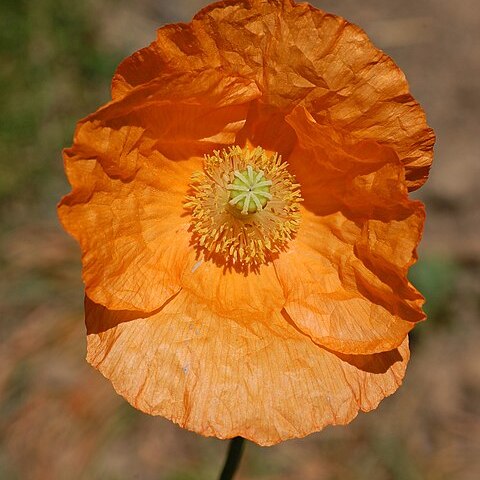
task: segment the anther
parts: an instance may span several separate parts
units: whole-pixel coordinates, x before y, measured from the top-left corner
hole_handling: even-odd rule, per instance
[[[185,206],[191,213],[193,236],[196,243],[205,253],[207,259],[217,255],[229,264],[235,264],[246,268],[268,262],[286,248],[298,229],[300,218],[299,203],[301,199],[299,188],[293,176],[288,173],[287,166],[276,152],[270,155],[260,147],[252,149],[235,146],[223,151],[214,151],[212,155],[206,155],[204,162],[204,171],[194,174],[191,186],[192,190],[186,198]]]

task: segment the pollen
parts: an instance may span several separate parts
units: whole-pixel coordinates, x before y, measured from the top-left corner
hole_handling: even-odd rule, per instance
[[[292,175],[288,172],[288,166],[277,153],[269,154],[261,147],[252,148],[235,146],[226,150],[214,151],[212,155],[205,156],[203,171],[194,173],[185,205],[191,214],[191,228],[194,242],[204,253],[207,259],[213,257],[228,265],[254,267],[270,261],[287,248],[289,242],[294,238],[300,223],[300,204],[302,200],[299,186]]]

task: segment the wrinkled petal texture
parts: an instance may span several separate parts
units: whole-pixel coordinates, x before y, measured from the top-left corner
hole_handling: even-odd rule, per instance
[[[281,310],[285,301],[283,289],[277,277],[273,264],[264,265],[260,266],[259,270],[246,273],[228,269],[211,261],[204,262],[200,260],[190,271],[186,271],[182,278],[182,287],[197,297],[198,300],[208,305],[213,312],[221,316],[238,319],[263,319],[268,320],[275,312]]]
[[[87,294],[95,301],[115,309],[155,311],[172,295],[179,291],[184,273],[195,265],[194,252],[190,245],[189,220],[183,205],[192,173],[202,168],[202,157],[213,150],[232,143],[238,130],[244,125],[248,102],[258,95],[257,87],[241,79],[225,78],[213,70],[201,76],[191,74],[178,77],[165,84],[152,84],[119,101],[113,102],[81,121],[75,134],[74,145],[64,152],[65,168],[73,189],[61,202],[59,214],[65,228],[79,240],[83,254],[83,274]]]
[[[112,81],[112,101],[78,123],[72,147],[64,151],[65,169],[73,190],[58,205],[62,225],[80,242],[85,286],[89,362],[103,373],[132,405],[150,414],[161,415],[197,433],[225,438],[240,436],[266,446],[317,431],[327,425],[349,423],[359,411],[369,411],[400,386],[409,357],[408,332],[423,318],[423,298],[407,280],[408,269],[415,261],[425,216],[422,203],[408,199],[408,192],[424,184],[431,164],[434,137],[421,108],[410,94],[405,77],[389,57],[373,46],[363,31],[343,19],[292,0],[229,0],[205,7],[189,24],[170,25],[159,29],[156,41],[122,62]],[[299,183],[302,197],[300,226],[295,238],[269,263],[247,273],[206,257],[192,239],[190,214],[184,205],[193,173],[202,169],[202,156],[233,145],[256,146],[281,154]]]
[[[182,291],[159,311],[143,318],[130,312],[111,311],[86,299],[88,339],[88,361],[110,379],[116,390],[135,407],[148,413],[165,416],[183,427],[208,436],[230,438],[238,435],[262,445],[271,445],[292,437],[302,437],[329,424],[345,424],[352,420],[360,410],[367,411],[374,409],[383,398],[396,390],[401,383],[409,356],[407,339],[396,350],[367,356],[342,355],[326,350],[298,331],[284,313],[276,312],[268,322],[257,320],[243,321],[216,315],[189,293]]]
[[[262,93],[261,103],[284,112],[290,110],[297,104],[303,104],[317,120],[327,120],[363,139],[371,139],[392,147],[406,167],[406,176],[409,189],[416,189],[425,182],[432,161],[434,134],[428,126],[422,109],[409,93],[408,84],[402,72],[389,57],[372,45],[366,34],[359,28],[338,17],[324,12],[304,3],[298,5],[292,0],[231,0],[207,6],[188,24],[169,25],[159,29],[156,41],[125,60],[118,69],[111,86],[114,98],[122,97],[133,88],[174,72],[219,68],[231,75],[250,79],[255,82]]]
[[[393,150],[370,141],[358,142],[348,134],[319,124],[302,108],[298,107],[287,119],[297,133],[298,142],[289,159],[290,169],[301,185],[304,198],[300,231],[288,250],[274,262],[286,299],[285,308],[299,328],[325,347],[344,353],[364,354],[385,351],[397,347],[413,327],[415,322],[424,318],[422,310],[423,298],[411,285],[406,278],[408,268],[416,259],[415,251],[423,230],[424,212],[422,203],[409,200],[404,178],[404,169]]]

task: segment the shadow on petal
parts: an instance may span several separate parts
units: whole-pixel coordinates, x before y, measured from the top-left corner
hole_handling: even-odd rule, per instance
[[[335,352],[333,352],[337,357],[362,371],[377,374],[382,374],[386,372],[396,363],[407,359],[402,356],[398,348],[390,351],[380,353],[365,355],[360,355],[342,354]]]
[[[333,354],[341,360],[364,372],[375,374],[385,374],[395,363],[399,362],[408,361],[409,357],[407,348],[403,353],[400,351],[400,347],[389,351],[371,354],[345,354],[334,351],[321,345],[314,341],[311,337],[300,330],[284,308],[281,313],[285,321],[300,334],[311,339],[318,347],[328,352]]]
[[[135,320],[148,318],[157,314],[163,309],[178,295],[179,291],[168,299],[161,307],[149,313],[127,310],[111,310],[104,306],[93,301],[86,295],[84,301],[86,327],[87,331],[87,335],[102,333],[114,328],[123,323],[131,322]]]
[[[236,143],[243,146],[249,144],[256,146],[260,146],[268,151],[280,153],[284,161],[288,161],[289,156],[295,146],[296,140],[296,134],[293,128],[286,120],[286,112],[278,108],[264,104],[257,100],[253,100],[250,104],[245,124],[241,130],[237,133],[236,139]]]

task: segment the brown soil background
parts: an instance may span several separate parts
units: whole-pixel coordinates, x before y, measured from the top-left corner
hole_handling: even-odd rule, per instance
[[[56,219],[55,203],[69,189],[62,173],[60,150],[70,143],[75,121],[108,100],[109,78],[120,59],[153,40],[156,28],[164,23],[187,21],[207,2],[198,0],[93,1],[39,0],[35,2],[6,0],[0,8],[0,158],[0,309],[1,331],[0,370],[0,479],[13,480],[179,480],[216,478],[228,444],[189,433],[160,418],[151,418],[134,410],[115,394],[109,382],[86,364],[79,251],[73,241],[62,232]],[[475,480],[480,478],[480,237],[480,127],[480,8],[475,0],[394,0],[324,0],[312,4],[341,15],[365,29],[376,45],[390,54],[406,73],[414,96],[422,104],[437,135],[436,156],[429,181],[418,195],[427,205],[427,222],[418,264],[412,272],[413,281],[426,296],[429,319],[414,331],[412,358],[403,387],[374,412],[361,415],[347,427],[332,427],[306,438],[263,449],[249,443],[238,479],[368,480]]]

